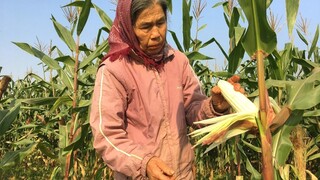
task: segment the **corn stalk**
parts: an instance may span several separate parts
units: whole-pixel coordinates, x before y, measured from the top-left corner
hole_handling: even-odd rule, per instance
[[[264,179],[274,179],[273,165],[272,160],[272,138],[270,128],[271,121],[268,122],[268,110],[266,97],[268,96],[265,84],[265,80],[264,59],[275,49],[276,45],[276,34],[271,28],[268,23],[266,14],[267,4],[265,0],[260,1],[250,0],[239,0],[239,3],[243,10],[247,18],[249,26],[242,41],[243,46],[246,51],[252,59],[257,61],[258,80],[259,98],[259,118],[257,121],[258,126],[261,140],[262,152],[262,166],[263,170],[262,174]]]

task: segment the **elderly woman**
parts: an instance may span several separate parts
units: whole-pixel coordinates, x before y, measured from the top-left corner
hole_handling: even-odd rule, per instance
[[[114,179],[195,179],[192,171],[194,164],[194,153],[187,136],[188,126],[192,126],[194,121],[205,119],[224,114],[230,106],[219,93],[219,89],[209,98],[202,94],[199,82],[192,69],[186,56],[182,53],[170,47],[166,42],[167,22],[167,7],[166,0],[119,0],[117,5],[116,16],[108,39],[110,47],[109,51],[98,69],[92,102],[90,121],[94,137],[94,147],[109,167],[114,171]]]

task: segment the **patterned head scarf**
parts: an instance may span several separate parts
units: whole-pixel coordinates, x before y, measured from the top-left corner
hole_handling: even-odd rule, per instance
[[[124,57],[133,53],[140,58],[141,61],[148,67],[154,67],[157,69],[161,68],[164,65],[162,60],[167,53],[168,46],[169,45],[165,44],[164,49],[158,55],[150,56],[145,53],[140,47],[139,42],[134,32],[133,26],[131,20],[131,4],[132,0],[118,0],[118,3],[116,11],[116,16],[111,29],[108,40],[110,48],[108,54],[102,59],[104,60],[108,58],[111,62],[117,60],[120,56]]]

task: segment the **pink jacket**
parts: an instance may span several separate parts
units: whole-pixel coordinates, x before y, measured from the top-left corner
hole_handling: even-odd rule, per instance
[[[194,179],[192,172],[192,168],[194,159],[194,153],[191,145],[188,139],[188,130],[187,126],[191,126],[194,121],[219,115],[212,110],[209,105],[210,101],[201,91],[198,79],[192,69],[187,58],[183,53],[169,49],[171,59],[164,66],[162,71],[151,70],[131,59],[124,58],[111,62],[108,60],[104,61],[97,73],[90,116],[90,122],[94,138],[94,147],[111,169],[115,171],[115,179],[126,179],[126,176],[136,179],[147,179],[146,174],[146,165],[151,157],[156,156],[160,158],[169,166],[174,169],[177,179]]]

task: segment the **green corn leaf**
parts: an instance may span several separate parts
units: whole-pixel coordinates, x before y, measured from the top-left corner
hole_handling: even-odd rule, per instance
[[[302,115],[305,117],[320,117],[320,108],[319,110],[309,111],[306,112]]]
[[[109,47],[108,42],[106,39],[105,41],[96,48],[94,52],[93,52],[88,56],[81,62],[80,61],[79,69],[81,69],[86,66],[90,63],[96,58],[99,56],[101,56],[104,51]]]
[[[297,15],[299,7],[300,0],[286,0],[286,10],[287,24],[289,35],[290,36],[292,35],[292,31],[294,27],[296,20]]]
[[[81,1],[77,0],[77,1],[72,2],[64,6],[61,7],[65,7],[72,6],[77,7],[83,7],[83,5],[85,2],[86,1]]]
[[[74,89],[73,86],[73,81],[71,77],[69,76],[68,75],[65,70],[62,69],[58,71],[59,76],[62,82],[69,90],[73,90]]]
[[[307,175],[308,174],[310,179],[313,180],[317,180],[320,178],[318,177],[311,172],[312,171],[306,170]]]
[[[39,125],[33,124],[27,124],[22,126],[21,126],[17,128],[18,130],[23,129],[31,129],[39,127]]]
[[[27,52],[32,55],[33,55],[38,58],[45,64],[49,67],[53,69],[57,70],[61,68],[57,62],[42,52],[33,47],[26,43],[12,42],[16,45],[23,50]]]
[[[72,98],[71,100],[70,96],[65,95],[60,97],[55,101],[55,102],[51,108],[50,111],[50,113],[53,113],[56,109],[62,105],[67,105],[72,106]]]
[[[304,36],[297,30],[296,31],[299,37],[305,44],[306,45],[308,46],[308,42]]]
[[[182,1],[182,5],[183,23],[183,40],[184,50],[187,51],[188,51],[190,47],[191,37],[191,32],[190,30],[192,26],[192,18],[189,14],[191,5],[191,0],[187,1],[188,0],[184,0]]]
[[[175,32],[170,30],[169,31],[179,51],[183,52],[183,49],[177,37]]]
[[[45,142],[42,142],[38,144],[38,147],[41,152],[47,156],[53,159],[57,159],[58,157],[56,154],[55,156],[54,149],[50,146],[51,145]]]
[[[81,129],[81,133],[80,133],[75,137],[74,138],[73,142],[68,145],[68,146],[63,149],[63,150],[65,153],[69,153],[69,152],[77,149],[82,147],[85,142],[84,143],[86,136],[87,136],[89,131],[90,125],[89,123],[84,123],[83,125],[82,123]]]
[[[36,98],[24,99],[20,99],[21,102],[24,103],[35,106],[42,105],[51,105],[55,103],[55,101],[59,98],[55,97],[46,97],[44,98]]]
[[[71,51],[75,52],[76,50],[76,44],[72,36],[71,32],[55,20],[55,19],[52,15],[52,21],[55,29],[58,35],[63,42],[68,46]]]
[[[98,5],[93,4],[94,7],[98,13],[98,14],[100,17],[100,18],[104,24],[108,31],[109,33],[111,29],[113,23],[111,19],[102,9],[97,6]]]
[[[202,25],[201,27],[199,27],[197,31],[200,31],[206,28],[207,26],[207,24]]]
[[[79,17],[77,27],[77,35],[79,36],[83,30],[90,14],[90,10],[92,5],[91,2],[91,0],[85,0],[85,2],[82,7]]]
[[[230,22],[229,27],[229,38],[232,38],[235,34],[235,27],[237,27],[239,22],[240,14],[237,8],[235,7],[234,6],[232,13]]]
[[[1,158],[0,163],[0,169],[4,168],[5,169],[9,168],[18,164],[20,164],[24,158],[28,155],[32,153],[36,150],[37,144],[38,143],[34,143],[32,144],[31,144],[27,147],[20,149],[16,151],[12,151],[8,152]]]
[[[15,145],[19,145],[17,146],[22,145],[28,145],[34,143],[34,141],[29,138],[25,139],[23,139],[19,141],[12,143]]]
[[[245,31],[245,28],[241,27],[236,27],[234,28],[235,30],[235,45],[237,46],[240,41],[242,38]]]
[[[269,7],[273,0],[267,0],[266,2],[266,6]]]
[[[68,146],[69,142],[68,144],[68,139],[70,132],[70,125],[71,121],[69,121],[68,120],[67,125],[59,125],[59,143],[58,145],[60,149],[62,149]]]
[[[246,51],[252,58],[258,50],[261,50],[268,54],[270,54],[275,48],[277,43],[276,34],[271,28],[268,23],[266,13],[266,0],[258,0],[260,1],[252,0],[240,0],[238,1],[244,12],[248,20],[249,26],[245,34],[242,42],[243,46]]]
[[[312,70],[316,67],[320,67],[320,64],[312,62],[312,61],[304,59],[298,58],[293,57],[292,61],[298,64],[299,64],[304,67],[308,68]]]
[[[240,144],[237,144],[238,150],[242,153],[240,154],[244,157],[243,159],[245,160],[246,164],[246,168],[251,174],[251,179],[257,180],[261,180],[262,178],[261,179],[261,174],[257,171],[251,163],[249,158],[247,156],[245,152]]]
[[[72,67],[74,67],[75,63],[75,61],[72,57],[68,56],[61,56],[55,59],[56,61],[61,62],[64,64],[68,65]]]
[[[320,153],[317,152],[320,152],[319,149],[320,148],[316,145],[314,145],[310,148],[309,148],[306,154],[306,156],[308,160],[309,162],[309,160],[313,160],[319,157],[320,157]]]
[[[63,171],[61,167],[60,166],[56,166],[53,170],[50,176],[50,180],[53,180],[61,178],[61,176],[58,176],[62,173],[60,172]]]
[[[193,51],[191,52],[187,52],[185,53],[186,55],[190,61],[197,60],[209,60],[214,58],[205,55],[197,51]]]
[[[242,142],[251,149],[256,152],[261,153],[262,151],[261,152],[261,147],[258,147],[253,144],[252,144],[248,142],[243,139],[242,138]]]
[[[211,7],[214,8],[215,8],[219,6],[221,6],[226,2],[218,2]]]
[[[240,66],[244,56],[245,51],[242,45],[242,44],[239,43],[232,51],[229,56],[228,71],[229,73],[234,74],[235,74],[236,71],[239,67]]]
[[[1,110],[0,112],[1,117],[0,122],[0,136],[6,133],[7,130],[11,128],[10,127],[12,123],[17,117],[20,110],[21,103],[17,103],[12,107],[11,106],[10,110],[4,110],[6,111]]]
[[[299,109],[303,110],[304,109],[308,109],[313,107],[320,103],[320,85],[316,85],[315,81],[316,82],[320,82],[320,68],[318,67],[317,67],[313,69],[312,73],[308,78],[301,80],[297,80],[293,82],[287,84],[287,90],[289,91],[288,104],[289,105],[291,110]]]
[[[316,50],[319,37],[319,26],[317,26],[317,28],[314,38],[312,42],[312,44],[309,51],[308,55],[308,59],[310,59],[315,50]]]
[[[171,14],[173,9],[172,6],[172,0],[167,0],[168,9]]]
[[[302,117],[303,111],[293,111],[288,119],[281,129],[278,131],[276,133],[273,137],[272,141],[273,143],[273,151],[272,149],[274,159],[277,160],[275,163],[280,166],[284,166],[292,148],[292,144],[290,138],[290,134],[292,130],[302,119]]]

